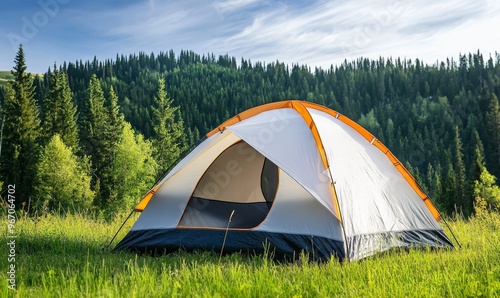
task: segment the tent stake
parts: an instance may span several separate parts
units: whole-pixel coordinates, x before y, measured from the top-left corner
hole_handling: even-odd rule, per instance
[[[108,249],[110,248],[112,243],[125,224],[134,212],[134,209],[132,209],[132,210],[120,227],[113,237],[109,243],[107,247]]]

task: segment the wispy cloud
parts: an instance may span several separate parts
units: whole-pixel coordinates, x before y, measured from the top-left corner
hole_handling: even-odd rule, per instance
[[[98,11],[74,11],[73,19],[80,26],[107,40],[107,47],[115,47],[115,52],[128,51],[154,51],[174,49],[189,49],[198,50],[203,42],[222,32],[224,28],[220,26],[221,22],[212,4],[208,2],[196,1],[150,1],[138,2],[132,5],[118,9],[114,8]],[[93,21],[89,22],[90,17]]]
[[[450,56],[479,49],[486,53],[500,50],[500,35],[492,33],[500,26],[500,0],[451,0],[447,1],[425,0],[412,1],[392,0],[371,1],[367,0],[264,1],[260,0],[217,0],[211,1],[189,0],[153,0],[113,1],[112,5],[105,1],[90,0],[85,2],[70,2],[31,44],[40,47],[32,52],[46,51],[43,58],[49,66],[55,61],[67,60],[79,55],[84,59],[96,55],[100,58],[111,58],[118,53],[146,52],[187,49],[200,53],[228,54],[234,56],[269,62],[277,60],[286,62],[326,67],[362,56],[372,58],[383,56],[404,56],[410,58],[421,58],[428,63]],[[49,49],[52,43],[54,50]]]
[[[498,6],[491,1],[448,1],[444,4],[438,1],[424,0],[413,4],[400,1],[389,0],[376,2],[364,0],[365,1],[317,1],[312,5],[300,10],[284,5],[270,11],[260,11],[253,15],[252,23],[236,34],[215,40],[210,47],[237,53],[260,60],[271,60],[278,59],[293,62],[324,66],[363,56],[375,58],[379,56],[405,56],[425,58],[431,63],[436,59],[480,48],[485,44],[490,43],[487,47],[489,51],[494,47],[500,48],[499,40],[484,41],[475,45],[468,45],[467,39],[482,32],[474,32],[474,28],[479,28],[486,24],[498,23],[500,16]],[[456,37],[455,32],[468,33],[457,40],[451,40]]]
[[[242,9],[257,3],[261,2],[263,1],[257,0],[215,0],[217,1],[213,2],[213,6],[220,18],[223,18],[228,14]]]

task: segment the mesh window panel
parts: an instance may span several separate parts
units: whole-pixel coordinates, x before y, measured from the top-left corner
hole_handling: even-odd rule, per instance
[[[261,185],[262,193],[264,197],[267,202],[273,202],[276,196],[278,186],[279,178],[278,167],[272,162],[266,158],[263,167],[261,175]]]

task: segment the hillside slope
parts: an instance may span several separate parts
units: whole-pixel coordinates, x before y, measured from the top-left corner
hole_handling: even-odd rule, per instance
[[[12,80],[14,78],[11,73],[10,71],[6,71],[0,70],[0,86],[5,86],[9,80]]]

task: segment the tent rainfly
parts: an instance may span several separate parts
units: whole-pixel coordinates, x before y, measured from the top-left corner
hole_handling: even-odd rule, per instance
[[[262,105],[241,113],[223,123],[211,132],[158,183],[145,195],[134,210],[142,213],[126,236],[114,249],[172,252],[179,249],[261,253],[268,249],[276,258],[292,258],[305,251],[315,259],[324,260],[334,256],[341,259],[358,260],[394,247],[454,247],[439,224],[441,214],[398,159],[374,136],[349,118],[323,106],[303,101],[291,100]]]

